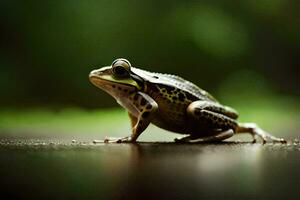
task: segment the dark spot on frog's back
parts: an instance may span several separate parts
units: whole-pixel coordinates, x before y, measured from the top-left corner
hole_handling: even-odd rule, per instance
[[[156,84],[152,84],[148,82],[144,82],[146,83],[146,88],[145,86],[146,90],[145,92],[149,94],[154,94],[152,93],[156,94],[160,94],[159,91],[158,86]]]
[[[152,107],[151,103],[150,105],[149,103],[146,108],[147,109],[151,109]]]
[[[178,96],[178,98],[182,103],[185,99],[185,95],[183,93],[179,93]]]
[[[147,88],[154,92],[158,92],[159,90],[157,85],[155,84],[150,84],[148,81],[147,84]]]
[[[136,91],[133,90],[131,91],[129,91],[129,95],[131,95]]]
[[[168,94],[172,94],[172,91],[176,90],[175,89],[175,88],[171,86],[169,86],[165,87],[165,88]]]
[[[148,117],[150,113],[146,111],[146,113],[145,111],[142,115],[143,118],[147,118]]]
[[[142,106],[146,105],[146,100],[143,98],[142,97],[140,104]]]

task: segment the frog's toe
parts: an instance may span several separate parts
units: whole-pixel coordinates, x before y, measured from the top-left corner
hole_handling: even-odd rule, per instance
[[[183,137],[175,138],[174,141],[176,143],[186,143],[190,141],[190,136],[187,136]]]
[[[131,139],[131,137],[129,136],[120,138],[112,137],[105,137],[103,141],[105,143],[121,143],[132,142]]]
[[[105,140],[93,140],[92,142],[95,144],[104,143],[105,143]]]
[[[287,143],[285,142],[287,141],[282,138],[278,138],[263,130],[255,124],[253,123],[239,123],[235,131],[237,132],[235,133],[249,133],[254,137],[252,138],[260,137],[264,145],[266,143],[269,141],[269,142],[278,143]]]
[[[127,137],[121,138],[120,138],[115,142],[118,143],[130,143],[134,141],[132,141],[130,136]]]
[[[283,144],[286,144],[288,142],[283,138],[279,138],[279,141],[277,141]],[[275,141],[274,141],[272,142],[277,142]]]
[[[257,142],[257,138],[256,134],[251,134],[253,139],[252,142],[253,144]]]
[[[266,135],[260,134],[261,135],[257,135],[261,138],[263,144],[266,144],[267,143],[267,139]]]
[[[104,143],[108,143],[112,140],[108,137],[105,137],[104,139]]]

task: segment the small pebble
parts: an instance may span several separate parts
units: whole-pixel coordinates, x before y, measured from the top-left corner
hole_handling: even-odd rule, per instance
[[[72,141],[72,143],[76,143],[77,142],[74,138]]]

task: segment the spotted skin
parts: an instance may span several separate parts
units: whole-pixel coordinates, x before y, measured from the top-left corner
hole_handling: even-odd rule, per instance
[[[212,102],[200,101],[196,101],[189,105],[190,108],[196,108],[199,110],[204,110],[211,111],[217,113],[222,114],[232,119],[237,119],[238,117],[238,112],[233,109],[227,106],[222,105],[218,103]]]
[[[219,128],[223,130],[227,130],[233,128],[238,124],[234,119],[236,119],[238,115],[237,112],[230,108],[219,104],[216,102],[198,101],[194,101],[198,98],[177,88],[163,85],[155,85],[156,89],[156,94],[158,93],[160,95],[153,95],[154,100],[158,103],[160,112],[153,116],[152,122],[158,126],[172,131],[184,133],[195,134],[202,136],[206,134],[211,134],[210,130]],[[151,89],[151,86],[146,87]]]
[[[144,91],[149,93],[152,98],[157,102],[158,106],[158,112],[153,116],[152,123],[162,128],[172,131],[177,132],[186,133],[186,109],[188,105],[192,102],[192,99],[188,99],[186,93],[182,91],[177,88],[168,86],[161,85],[157,85],[153,86],[149,84],[147,88],[150,90],[156,92]]]
[[[199,134],[199,130],[200,131],[204,129],[213,129],[226,130],[231,129],[235,130],[235,129],[238,125],[236,121],[224,115],[210,111],[205,110],[195,109],[194,112],[188,112],[188,114],[191,119],[191,121],[199,121],[199,123],[195,123],[190,127],[189,128],[191,134]]]

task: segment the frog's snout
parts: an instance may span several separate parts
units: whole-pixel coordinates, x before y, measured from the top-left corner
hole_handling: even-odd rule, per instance
[[[99,70],[92,70],[89,75],[89,79],[90,78],[97,75],[97,71]]]
[[[96,70],[92,70],[89,75],[90,80],[92,78],[93,78],[101,76],[103,73],[103,71],[98,69]]]
[[[108,66],[105,66],[107,67],[103,67],[99,69],[93,70],[90,72],[89,77],[90,80],[94,78],[99,78],[104,75],[109,75],[110,73],[110,68],[112,67]]]
[[[90,82],[94,83],[94,80],[98,78],[101,72],[99,74],[99,70],[92,70],[89,75],[89,78]]]

